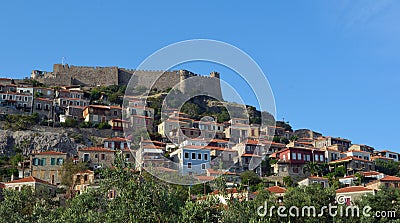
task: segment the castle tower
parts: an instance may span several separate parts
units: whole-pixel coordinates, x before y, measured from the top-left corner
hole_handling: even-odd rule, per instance
[[[215,71],[214,71],[210,73],[210,77],[214,77],[219,79],[220,77],[220,73]]]
[[[184,94],[186,91],[186,87],[184,82],[188,77],[189,79],[189,72],[186,70],[179,70],[180,78],[180,91]]]

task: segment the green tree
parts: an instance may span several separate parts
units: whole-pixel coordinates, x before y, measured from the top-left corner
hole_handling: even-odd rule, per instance
[[[384,161],[379,159],[375,161],[375,166],[376,170],[385,174],[390,175],[397,175],[399,172],[399,163],[392,160]]]
[[[64,185],[68,186],[72,186],[73,182],[72,183],[72,178],[73,174],[84,171],[88,169],[85,163],[79,162],[80,163],[75,163],[69,160],[65,162],[64,161],[62,168],[62,177],[61,184]]]
[[[309,172],[312,175],[310,176],[315,176],[319,174],[321,171],[321,167],[318,163],[314,162],[309,162],[304,166],[303,171],[305,173]]]
[[[293,186],[293,182],[294,183],[292,178],[289,176],[285,176],[284,178],[283,176],[283,181],[285,185],[285,186],[289,187]]]
[[[242,184],[249,185],[249,186],[253,186],[259,184],[261,182],[261,178],[253,171],[249,171],[242,172],[240,176],[242,180]]]
[[[15,156],[11,157],[10,162],[13,166],[17,166],[19,162],[25,161],[24,160],[24,156],[20,153],[16,154]]]

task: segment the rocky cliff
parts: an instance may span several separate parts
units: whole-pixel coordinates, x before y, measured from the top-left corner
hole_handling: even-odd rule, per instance
[[[23,131],[16,131],[16,132],[5,130],[0,130],[0,155],[4,155],[9,156],[13,155],[17,152],[21,152],[25,155],[29,155],[31,153],[50,150],[65,152],[71,155],[77,153],[77,149],[86,146],[83,144],[79,143],[66,132],[62,133],[54,132]]]

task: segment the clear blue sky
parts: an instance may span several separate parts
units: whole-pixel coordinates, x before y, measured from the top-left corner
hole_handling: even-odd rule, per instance
[[[327,135],[345,137],[356,143],[368,144],[379,149],[389,149],[400,152],[400,144],[398,139],[400,84],[400,1],[370,0],[366,1],[274,1],[263,3],[244,1],[238,3],[218,1],[167,1],[136,3],[132,1],[1,1],[0,6],[0,76],[19,78],[29,75],[32,69],[51,70],[54,63],[60,63],[63,55],[71,65],[105,66],[114,65],[133,69],[145,58],[158,49],[174,42],[197,38],[217,39],[234,45],[245,51],[260,65],[270,82],[275,96],[278,120],[284,118],[295,128],[309,128]],[[193,66],[194,72],[207,73],[214,69],[202,66]]]

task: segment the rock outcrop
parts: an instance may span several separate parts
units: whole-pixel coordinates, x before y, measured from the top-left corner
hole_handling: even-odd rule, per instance
[[[25,155],[29,155],[31,153],[50,150],[64,152],[68,153],[70,155],[77,154],[77,149],[86,146],[80,143],[79,143],[66,132],[42,132],[29,130],[27,131],[17,131],[15,132],[7,130],[0,130],[0,155],[12,156],[17,152],[21,152]]]

